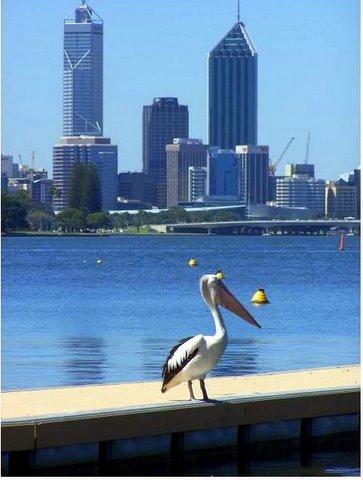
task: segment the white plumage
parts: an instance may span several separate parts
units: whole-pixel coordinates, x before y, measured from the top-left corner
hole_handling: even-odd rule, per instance
[[[162,393],[173,387],[183,382],[187,381],[191,400],[195,400],[192,387],[192,381],[199,379],[204,401],[209,399],[206,390],[204,380],[206,376],[214,367],[219,361],[224,352],[228,342],[228,337],[226,328],[218,306],[223,306],[250,323],[260,328],[258,324],[248,312],[228,290],[221,281],[222,275],[216,275],[204,275],[200,281],[200,288],[201,294],[204,300],[209,307],[214,318],[216,331],[213,336],[205,336],[201,334],[181,340],[181,342],[172,349],[163,367],[163,376]]]

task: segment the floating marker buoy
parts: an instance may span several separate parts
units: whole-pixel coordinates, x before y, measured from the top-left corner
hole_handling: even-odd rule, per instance
[[[223,280],[225,277],[225,276],[221,270],[217,270],[216,275],[215,273],[215,277],[219,280]]]
[[[252,297],[251,299],[251,303],[260,304],[265,304],[269,303],[269,302],[266,295],[264,290],[259,286],[258,289]]]
[[[102,264],[103,263],[101,259],[99,259],[95,262],[98,264]]]
[[[86,260],[84,260],[83,262],[85,265],[86,261]]]
[[[193,258],[191,258],[190,260],[189,258],[188,265],[191,267],[197,266],[197,260]]]

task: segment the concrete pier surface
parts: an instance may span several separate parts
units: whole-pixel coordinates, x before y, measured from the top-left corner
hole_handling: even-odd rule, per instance
[[[169,407],[178,402],[188,401],[189,396],[186,384],[181,384],[162,395],[161,390],[161,382],[136,382],[105,385],[100,385],[69,387],[3,392],[1,407],[3,421],[48,416],[58,416],[72,414],[90,413],[94,411],[120,409],[130,407],[139,407],[154,406],[164,404]],[[326,368],[321,368],[306,370],[232,377],[213,377],[206,380],[208,394],[213,399],[230,396],[251,396],[306,391],[360,387],[360,367],[357,365]],[[199,382],[195,382],[195,395],[200,398]]]
[[[189,402],[187,385],[181,385],[163,395],[161,391],[161,382],[142,382],[2,392],[2,473],[9,475],[21,475],[38,470],[90,464],[100,466],[130,459],[152,457],[168,459],[175,466],[181,457],[200,450],[236,449],[239,458],[248,459],[249,446],[263,443],[269,451],[274,441],[284,446],[291,442],[298,445],[304,455],[316,438],[331,438],[337,435],[348,435],[349,441],[355,446],[359,429],[360,391],[360,369],[357,365],[234,377],[215,377],[207,380],[207,389],[213,402]],[[198,384],[194,390],[197,397],[202,397]]]
[[[160,382],[137,382],[133,383],[122,383],[110,385],[98,385],[75,387],[49,388],[42,390],[25,390],[2,393],[1,408],[3,421],[19,418],[45,416],[55,416],[121,408],[165,404],[169,406],[176,401],[187,401],[189,396],[186,384],[181,384],[162,395]],[[357,365],[255,375],[249,375],[237,377],[213,377],[206,380],[208,393],[211,398],[216,398],[230,396],[244,396],[286,393],[302,390],[319,390],[323,387],[334,389],[358,387],[360,383],[360,367]],[[198,382],[195,382],[195,395],[201,397]]]

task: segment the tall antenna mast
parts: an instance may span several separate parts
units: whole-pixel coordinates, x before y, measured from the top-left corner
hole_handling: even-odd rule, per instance
[[[310,139],[310,135],[311,133],[309,129],[307,139],[306,151],[305,160],[305,164],[308,164],[309,155]]]
[[[239,24],[240,21],[240,0],[238,0],[237,11],[237,18]]]

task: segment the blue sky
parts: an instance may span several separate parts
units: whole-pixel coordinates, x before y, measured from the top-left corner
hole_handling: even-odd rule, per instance
[[[307,131],[311,129],[310,161],[316,164],[316,174],[321,178],[335,178],[341,173],[351,170],[359,164],[359,0],[241,0],[241,16],[259,54],[259,143],[270,145],[271,158],[277,158],[291,137],[297,137],[277,170],[281,173],[286,162],[300,162],[304,161]],[[155,96],[178,96],[180,103],[189,105],[190,137],[207,139],[207,54],[227,32],[236,20],[236,0],[89,0],[89,4],[104,18],[104,134],[119,146],[119,171],[141,169],[141,129],[142,105],[151,103]],[[25,164],[34,149],[36,156],[36,166],[52,170],[52,146],[62,134],[62,48],[63,18],[81,1],[73,0],[2,0],[2,75],[2,153],[21,154]]]

